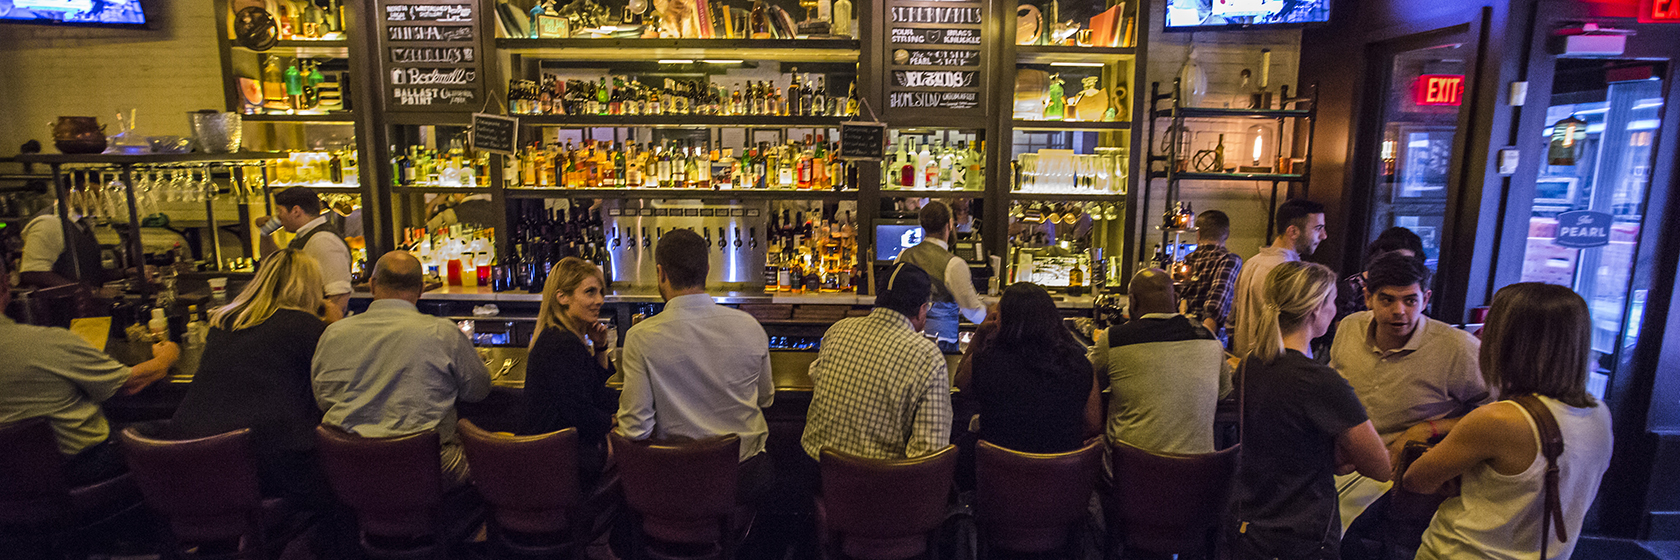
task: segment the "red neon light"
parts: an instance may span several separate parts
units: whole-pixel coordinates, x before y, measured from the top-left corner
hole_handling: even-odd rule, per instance
[[[1638,21],[1642,23],[1680,23],[1680,0],[1641,0]]]
[[[1413,91],[1415,103],[1420,106],[1460,106],[1462,101],[1464,75],[1425,74],[1418,77],[1414,83]],[[1675,2],[1680,2],[1680,0],[1667,0]]]

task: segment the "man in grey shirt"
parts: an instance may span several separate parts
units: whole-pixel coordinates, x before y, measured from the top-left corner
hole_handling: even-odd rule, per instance
[[[421,314],[416,306],[423,289],[422,263],[405,251],[393,251],[382,256],[376,264],[372,281],[374,300],[365,312],[331,324],[322,335],[312,365],[314,395],[324,414],[322,422],[362,437],[396,437],[436,428],[443,443],[442,462],[446,476],[465,482],[468,471],[455,430],[457,401],[476,402],[488,396],[491,378],[467,336],[450,320]]]
[[[1200,324],[1179,313],[1171,275],[1160,269],[1148,269],[1138,272],[1131,280],[1128,307],[1133,320],[1100,333],[1090,356],[1099,384],[1110,387],[1106,432],[1109,437],[1155,453],[1198,454],[1214,452],[1214,418],[1217,401],[1231,391],[1231,379],[1222,344]]]
[[[1467,332],[1423,315],[1432,292],[1428,291],[1430,272],[1420,260],[1396,252],[1380,256],[1369,267],[1364,293],[1369,310],[1355,313],[1340,322],[1330,353],[1330,364],[1355,390],[1392,457],[1398,457],[1408,441],[1425,441],[1447,434],[1469,410],[1493,400],[1479,369],[1479,340]],[[1337,478],[1344,529],[1393,485],[1350,474]]]

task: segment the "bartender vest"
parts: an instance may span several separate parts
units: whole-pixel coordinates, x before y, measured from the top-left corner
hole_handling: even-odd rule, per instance
[[[83,284],[98,285],[104,283],[105,275],[99,243],[87,226],[81,220],[71,221],[70,236],[64,244],[64,249],[58,256],[52,268],[52,272],[64,278],[72,278]],[[56,217],[56,214],[45,214],[40,217]],[[62,223],[54,226],[60,228],[62,234]]]
[[[301,235],[296,235],[288,245],[289,249],[303,251],[311,237],[317,234],[324,233],[328,233],[332,237],[345,246],[346,254],[350,254],[349,246],[337,229],[328,222],[323,222],[322,224]]]
[[[945,275],[947,267],[952,259],[957,258],[954,254],[934,243],[926,240],[901,252],[896,261],[916,265],[925,271],[932,281],[932,301],[943,303],[955,302],[954,296],[946,283]]]

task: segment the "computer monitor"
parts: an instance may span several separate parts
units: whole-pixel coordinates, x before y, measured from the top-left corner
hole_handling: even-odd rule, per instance
[[[874,226],[875,260],[879,262],[889,262],[895,260],[902,251],[920,243],[923,237],[923,230],[916,220],[901,220],[884,219],[875,221]]]

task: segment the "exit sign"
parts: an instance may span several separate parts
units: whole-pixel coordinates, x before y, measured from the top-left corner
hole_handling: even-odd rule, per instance
[[[1641,0],[1641,6],[1638,16],[1638,21],[1642,23],[1680,23],[1680,0]]]
[[[1423,74],[1419,76],[1414,83],[1413,91],[1415,103],[1420,106],[1460,106],[1462,101],[1464,75]],[[1680,0],[1670,0],[1669,1],[1680,2]]]

